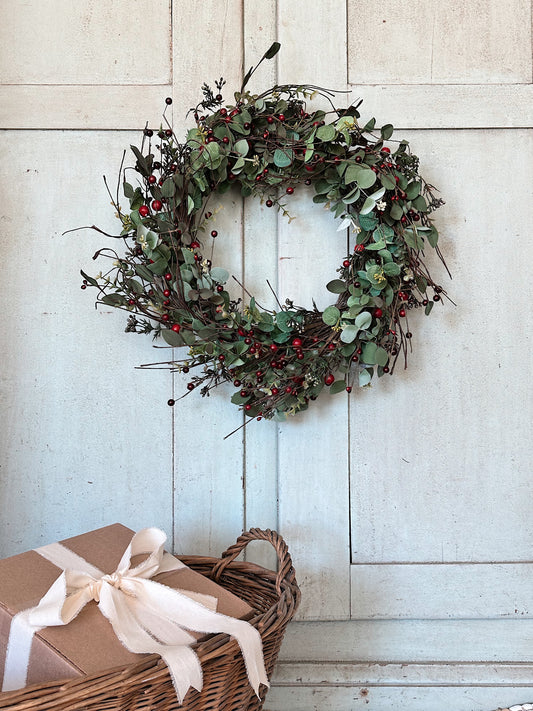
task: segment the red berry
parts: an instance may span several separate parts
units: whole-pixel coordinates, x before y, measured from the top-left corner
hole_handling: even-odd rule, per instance
[[[290,385],[285,387],[285,392],[289,394],[292,392],[292,385],[291,387]]]
[[[405,309],[400,309],[399,312],[398,311],[400,317],[404,317],[406,316],[406,312]]]
[[[335,379],[334,375],[330,373],[324,379],[324,383],[328,386],[332,385],[335,380]]]
[[[169,297],[171,293],[172,292],[168,289],[166,289],[163,291],[163,295],[166,297]]]
[[[350,260],[344,260],[343,262],[343,266],[346,268],[348,268],[349,267],[351,263]]]
[[[346,392],[349,393],[353,392],[352,391],[352,387],[351,386],[347,386],[346,388]]]
[[[221,108],[219,114],[220,112],[220,116],[224,117],[227,116],[227,109],[223,108]]]
[[[171,97],[167,97],[165,100],[165,102],[167,105],[171,105],[172,103],[172,99]]]
[[[216,238],[218,236],[218,232],[216,230],[212,230],[211,232],[211,236],[214,238]]]
[[[156,176],[152,175],[150,175],[148,179],[148,181],[151,185],[152,184],[156,183],[157,179]]]
[[[164,279],[167,281],[168,281],[172,280],[172,275],[171,273],[167,273],[164,275]]]
[[[218,293],[221,293],[224,289],[225,288],[221,285],[217,285],[217,287],[216,288]]]
[[[195,241],[193,241],[192,243],[191,241],[190,248],[192,249],[196,249],[200,247],[200,246],[199,242]]]
[[[223,136],[222,142],[225,144],[229,144],[229,138],[225,136],[224,138]]]
[[[141,205],[139,209],[139,213],[142,217],[146,217],[149,213],[150,211],[148,206],[144,205]]]
[[[267,207],[272,207],[273,205],[273,201],[269,199],[265,203]]]
[[[276,352],[278,350],[278,346],[275,343],[271,343],[273,344],[270,344],[269,348],[272,352]]]
[[[251,404],[246,404],[244,407],[245,410],[247,411],[251,410],[252,406]]]
[[[171,330],[177,333],[181,330],[181,326],[178,324],[173,324]]]
[[[277,395],[279,392],[278,388],[274,387],[271,390],[272,395]]]
[[[386,147],[383,147],[381,150],[382,153],[390,153],[390,148]]]
[[[168,313],[164,313],[166,314],[163,314],[161,318],[162,318],[163,321],[168,321],[170,317]]]
[[[332,342],[330,342],[327,347],[330,351],[334,350],[336,348],[336,344]]]
[[[382,309],[378,308],[376,308],[373,313],[376,318],[380,318],[383,316],[383,312]]]
[[[292,341],[292,346],[296,348],[298,348],[302,346],[302,340],[299,338],[294,338]]]
[[[221,362],[225,360],[225,356],[224,354],[220,354],[218,357],[219,361],[221,361]]]
[[[294,192],[294,187],[290,186],[286,188],[286,193],[289,194],[293,194]]]
[[[195,388],[194,382],[193,384],[192,382],[187,384],[187,388],[190,392],[191,391]]]
[[[354,251],[355,253],[359,253],[363,252],[365,248],[363,244],[357,244],[356,246],[355,244]]]
[[[284,114],[279,114],[278,118],[282,123],[285,119],[285,118]]]
[[[161,201],[156,199],[152,201],[152,208],[156,211],[160,211],[162,207],[162,203]]]

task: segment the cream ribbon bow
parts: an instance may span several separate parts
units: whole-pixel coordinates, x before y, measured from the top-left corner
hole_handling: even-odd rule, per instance
[[[163,551],[166,534],[157,528],[147,528],[134,535],[115,572],[95,577],[95,568],[86,563],[83,571],[67,569],[62,572],[36,607],[25,610],[13,618],[7,650],[3,690],[17,689],[25,684],[31,641],[34,633],[47,626],[65,625],[74,619],[88,602],[95,600],[101,612],[108,619],[121,643],[132,653],[158,653],[167,664],[180,704],[191,685],[199,691],[202,687],[202,671],[198,656],[189,646],[196,640],[186,629],[202,633],[227,633],[236,639],[242,651],[250,684],[258,696],[260,683],[268,685],[262,652],[262,642],[259,632],[247,622],[216,613],[197,600],[209,603],[210,596],[197,596],[196,601],[187,595],[150,579],[153,575],[185,566],[180,561]],[[131,568],[131,557],[140,554],[149,554],[145,560],[135,567]],[[89,568],[93,574],[86,573]]]

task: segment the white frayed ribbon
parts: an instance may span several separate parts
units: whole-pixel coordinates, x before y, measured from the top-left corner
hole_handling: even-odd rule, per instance
[[[202,672],[199,659],[190,646],[197,640],[186,630],[202,633],[227,633],[236,639],[241,649],[250,683],[258,696],[260,683],[268,686],[262,651],[262,641],[259,633],[250,623],[215,612],[216,599],[205,595],[173,589],[150,579],[156,574],[185,567],[182,562],[163,551],[166,538],[164,532],[156,528],[147,528],[134,535],[115,572],[107,575],[58,543],[35,550],[63,570],[36,607],[19,612],[12,620],[7,648],[2,692],[25,687],[33,635],[44,627],[66,625],[74,619],[88,602],[94,599],[102,613],[109,621],[122,644],[132,653],[158,653],[166,663],[180,704],[191,686],[200,691],[202,687]],[[148,553],[147,559],[131,569],[131,557]]]

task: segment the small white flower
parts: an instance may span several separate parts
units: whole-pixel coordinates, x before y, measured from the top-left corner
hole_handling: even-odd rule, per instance
[[[387,205],[386,201],[378,201],[376,205],[378,211],[383,211],[385,210]]]
[[[356,225],[354,224],[352,229],[354,234],[359,234],[361,231],[361,227],[358,225]]]

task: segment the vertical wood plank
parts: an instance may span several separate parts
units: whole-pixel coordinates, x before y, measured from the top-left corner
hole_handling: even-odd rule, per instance
[[[136,372],[137,364],[154,358],[151,339],[124,332],[127,315],[113,308],[94,309],[94,291],[80,291],[80,268],[93,275],[109,263],[90,259],[99,247],[106,246],[120,250],[122,244],[89,230],[63,235],[64,230],[92,223],[115,235],[118,225],[102,180],[103,173],[114,187],[124,147],[137,140],[136,133],[8,131],[1,134],[0,183],[5,186],[2,221],[5,254],[0,266],[0,289],[6,309],[0,343],[0,398],[5,425],[0,432],[1,467],[0,472],[0,555],[8,555],[120,520],[134,529],[156,524],[171,535],[171,474],[169,450],[170,418],[166,401],[170,378],[167,372]]]
[[[291,549],[302,590],[301,618],[339,619],[349,617],[349,554],[347,424],[347,401],[343,396],[333,399],[325,392],[309,411],[281,425],[279,440],[280,474],[280,527]],[[346,88],[346,29],[345,4],[335,0],[313,4],[312,12],[308,4],[280,0],[278,7],[278,37],[282,47],[279,57],[280,83],[310,83],[342,90]],[[337,232],[333,216],[311,202],[311,194],[299,187],[289,201],[289,211],[297,218],[290,224],[281,217],[279,225],[279,293],[282,301],[287,297],[310,307],[313,296],[320,307],[329,303],[325,287],[346,252],[345,236]]]
[[[242,424],[242,414],[229,401],[231,387],[218,387],[208,398],[202,398],[196,390],[177,403],[174,409],[175,507],[175,548],[180,552],[217,555],[235,540],[243,528],[243,434],[241,430],[224,441],[224,436]],[[233,100],[233,91],[239,88],[242,78],[242,3],[237,0],[226,0],[216,3],[201,3],[188,0],[174,4],[173,23],[173,39],[174,115],[175,125],[185,132],[184,114],[201,99],[201,86],[205,81],[212,86],[221,75],[228,81],[222,92],[228,102]],[[220,198],[214,195],[209,209],[214,213],[212,224],[219,234],[215,241],[212,258],[213,264],[223,266],[242,282],[242,201],[238,194],[231,192]],[[177,377],[175,387],[176,398],[186,391],[187,377]],[[204,246],[205,255],[210,254],[211,246],[206,238]],[[175,357],[186,357],[186,348]]]
[[[352,427],[367,423],[364,448],[353,438],[353,457],[359,464],[353,480],[353,562],[481,562],[530,560],[533,527],[527,506],[523,506],[531,490],[531,459],[530,438],[533,399],[530,380],[521,375],[531,371],[532,355],[521,335],[530,333],[533,323],[530,309],[508,307],[519,293],[525,304],[533,298],[529,273],[522,265],[530,263],[533,253],[527,230],[533,216],[531,202],[533,131],[417,131],[409,136],[413,150],[420,155],[429,181],[437,185],[448,203],[435,214],[447,261],[454,278],[450,282],[434,254],[427,255],[429,268],[457,304],[434,309],[429,317],[412,311],[408,313],[414,344],[407,372],[400,367],[393,377],[382,377],[369,392],[358,392]],[[502,209],[500,202],[480,196],[475,200],[464,185],[482,185],[487,196],[512,195],[512,209]],[[498,171],[492,171],[486,158],[473,161],[472,156],[488,157],[495,144],[508,158]]]
[[[275,422],[250,422],[244,431],[245,443],[245,528],[256,527],[278,529],[278,490],[277,483],[278,451],[277,426]],[[275,211],[250,198],[244,203],[244,274],[246,287],[264,309],[276,309],[276,301],[267,284],[267,279],[277,292],[277,216]],[[256,64],[276,38],[276,3],[268,0],[244,4],[244,65],[245,71]],[[263,62],[252,78],[249,87],[252,92],[261,92],[277,82],[277,59]],[[276,568],[276,553],[267,545],[247,550],[248,558],[268,568]]]

